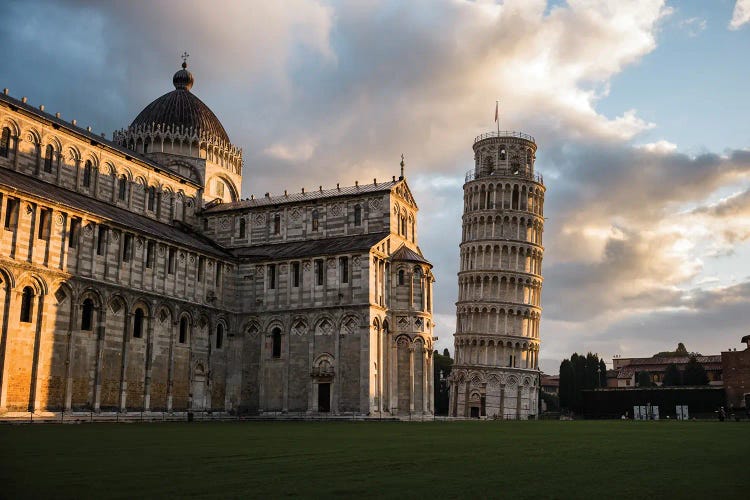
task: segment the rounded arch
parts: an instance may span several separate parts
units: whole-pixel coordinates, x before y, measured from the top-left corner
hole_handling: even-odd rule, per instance
[[[228,176],[222,173],[215,173],[208,179],[205,185],[207,191],[211,182],[217,180],[221,180],[229,190],[230,196],[232,202],[239,200],[239,191],[236,186],[232,179]]]

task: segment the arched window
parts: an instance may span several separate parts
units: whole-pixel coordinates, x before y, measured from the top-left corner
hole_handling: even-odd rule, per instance
[[[27,323],[31,323],[32,321],[34,291],[31,286],[27,286],[23,289],[22,296],[20,319],[20,322]]]
[[[279,328],[275,328],[272,333],[272,358],[281,358],[281,332]]]
[[[499,160],[502,161],[506,161],[507,157],[507,154],[505,145],[501,145],[499,148]]]
[[[125,201],[126,197],[127,185],[127,178],[125,174],[121,175],[119,179],[118,190],[118,197],[120,201]]]
[[[7,158],[9,156],[10,146],[11,133],[9,127],[4,127],[0,136],[0,156]]]
[[[88,298],[83,301],[82,308],[81,330],[88,331],[92,331],[93,321],[94,304],[92,299]]]
[[[187,317],[182,317],[180,321],[179,328],[179,343],[183,344],[187,342],[188,326],[188,321]]]
[[[217,326],[216,333],[216,347],[217,349],[221,349],[223,345],[224,327],[223,323],[222,325],[220,322]]]
[[[510,208],[517,210],[519,209],[519,190],[518,185],[513,186],[512,201],[512,207]]]
[[[52,172],[53,157],[54,153],[54,147],[51,145],[47,145],[45,153],[44,166],[44,172],[48,173]]]
[[[280,234],[281,215],[277,213],[277,214],[274,215],[274,234]]]
[[[360,205],[358,203],[354,208],[354,225],[356,226],[360,226],[361,224],[361,215],[362,210]]]
[[[143,149],[143,153],[145,154],[149,152],[150,141],[148,138],[144,143]]]
[[[246,236],[246,222],[244,218],[240,218],[239,225],[239,238],[243,240]]]
[[[133,338],[142,338],[143,334],[144,320],[144,313],[141,308],[137,308],[134,313],[133,332]]]
[[[398,271],[398,285],[404,285],[405,281],[405,274],[403,269],[402,269]]]
[[[154,186],[150,186],[148,189],[147,210],[152,211],[154,211],[155,207],[156,195],[156,189]]]
[[[317,209],[312,210],[312,231],[318,231],[319,225],[319,213]]]
[[[87,188],[90,187],[91,182],[92,164],[91,160],[87,160],[84,165],[82,185]]]

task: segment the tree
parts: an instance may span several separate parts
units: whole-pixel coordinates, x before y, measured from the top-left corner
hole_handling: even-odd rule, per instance
[[[559,373],[559,402],[561,408],[571,409],[574,401],[575,385],[575,374],[573,366],[569,359],[564,359],[561,363]]]
[[[695,356],[692,356],[686,366],[683,375],[683,381],[685,385],[708,385],[709,380],[704,368],[697,360]]]
[[[436,415],[448,415],[449,405],[449,398],[450,390],[447,383],[447,378],[451,373],[453,361],[447,348],[440,355],[436,349],[433,353],[434,387],[434,409]]]
[[[642,371],[637,373],[636,382],[637,387],[652,387],[651,377],[650,373],[647,371]]]
[[[561,408],[581,412],[583,408],[583,391],[606,386],[606,366],[603,361],[599,359],[598,355],[589,352],[586,356],[573,353],[569,359],[564,359],[560,366],[560,374],[559,399]]]
[[[663,380],[663,386],[675,386],[682,385],[682,375],[676,364],[670,363],[666,368]]]
[[[606,365],[603,359],[600,359],[599,364],[599,387],[603,388],[607,387],[607,370]]]

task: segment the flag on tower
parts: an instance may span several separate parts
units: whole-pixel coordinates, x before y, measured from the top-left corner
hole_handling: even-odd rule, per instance
[[[496,122],[498,122],[499,116],[499,101],[496,101],[495,119],[493,120]]]

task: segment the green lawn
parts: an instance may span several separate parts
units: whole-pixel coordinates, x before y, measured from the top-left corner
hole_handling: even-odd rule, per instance
[[[119,497],[125,498],[206,496],[229,497],[409,497],[457,498],[462,497],[569,498],[595,495],[600,499],[616,497],[665,498],[750,498],[750,423],[708,422],[541,421],[537,422],[448,422],[426,423],[370,422],[266,422],[50,425],[0,425],[0,498]]]

